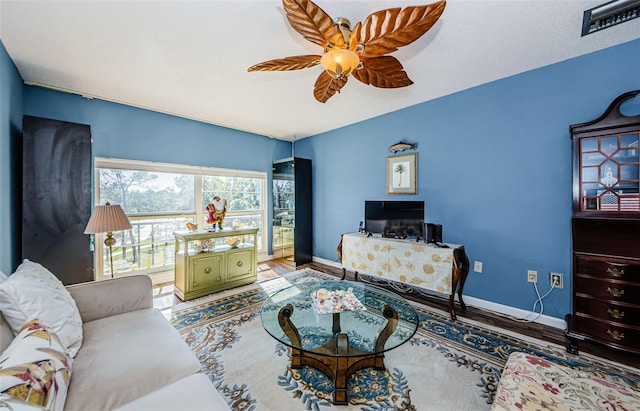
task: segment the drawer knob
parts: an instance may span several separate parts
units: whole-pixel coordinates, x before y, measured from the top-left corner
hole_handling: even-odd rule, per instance
[[[607,292],[611,295],[615,297],[619,297],[623,295],[624,295],[624,290],[619,290],[616,288],[611,289],[610,287],[607,287]]]
[[[607,330],[607,334],[612,338],[619,341],[623,339],[624,337],[624,333],[621,333],[616,330],[612,331],[608,329]]]
[[[236,265],[239,267],[242,267],[243,266],[243,262],[241,261],[237,261]]]
[[[206,267],[204,270],[205,273],[208,274],[211,272],[211,268],[210,267]]]
[[[609,313],[612,318],[620,319],[624,317],[625,315],[625,313],[616,309],[613,310],[609,309],[606,311]]]
[[[618,278],[622,277],[624,274],[624,269],[620,269],[613,267],[609,267],[606,271],[610,276]]]

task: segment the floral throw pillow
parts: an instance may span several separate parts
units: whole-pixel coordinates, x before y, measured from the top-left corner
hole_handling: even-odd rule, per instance
[[[0,393],[7,395],[50,410],[63,411],[71,375],[71,359],[67,354],[64,346],[54,331],[38,320],[31,320],[25,324],[7,349],[0,357]]]

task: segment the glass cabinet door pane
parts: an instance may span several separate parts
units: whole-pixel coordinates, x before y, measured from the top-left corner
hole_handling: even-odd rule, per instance
[[[582,154],[581,161],[581,163],[583,167],[588,166],[596,166],[602,163],[606,158],[606,157],[599,153],[590,152],[592,153],[588,153]]]
[[[618,145],[618,140],[617,136],[611,136],[609,137],[605,137],[601,138],[600,145],[600,151],[608,155],[610,155],[614,153],[618,150],[619,146]]]
[[[295,185],[294,178],[293,161],[284,161],[273,164],[273,238],[272,245],[274,258],[283,258],[293,255],[293,240],[292,235],[295,224]]]
[[[580,141],[580,210],[585,211],[618,212],[633,212],[640,211],[640,165],[638,149],[638,137],[640,133],[629,133],[620,135],[612,135],[590,138],[585,138]]]
[[[580,142],[581,147],[581,151],[582,153],[589,152],[593,152],[598,150],[598,146],[599,139],[597,138],[583,138]]]
[[[594,182],[598,181],[598,174],[599,168],[597,167],[583,167],[582,172],[582,181],[585,182]]]

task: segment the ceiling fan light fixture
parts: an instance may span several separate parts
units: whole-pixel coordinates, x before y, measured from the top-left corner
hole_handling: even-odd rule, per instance
[[[439,0],[431,4],[416,6],[398,7],[377,11],[368,16],[351,30],[351,25],[348,19],[340,17],[334,20],[323,10],[311,0],[282,0],[286,17],[292,28],[306,39],[324,50],[324,55],[303,55],[270,60],[249,67],[247,71],[284,71],[308,68],[320,64],[323,68],[314,85],[314,96],[318,102],[324,103],[346,85],[349,75],[364,84],[386,89],[404,87],[413,84],[399,60],[388,54],[415,41],[425,33],[438,21],[446,6],[446,0]]]
[[[342,49],[335,49],[327,51],[321,58],[320,63],[322,66],[330,76],[336,79],[341,79],[348,76],[357,68],[360,63],[360,59],[358,54],[350,50],[340,48]]]

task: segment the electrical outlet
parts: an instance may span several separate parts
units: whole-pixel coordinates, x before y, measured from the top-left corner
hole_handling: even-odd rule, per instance
[[[527,273],[527,281],[531,283],[537,283],[537,271],[533,270],[528,270]]]
[[[561,289],[563,288],[563,275],[562,273],[558,273],[550,272],[550,286]]]
[[[474,261],[474,272],[481,273],[482,273],[483,265],[484,264],[480,261]]]

